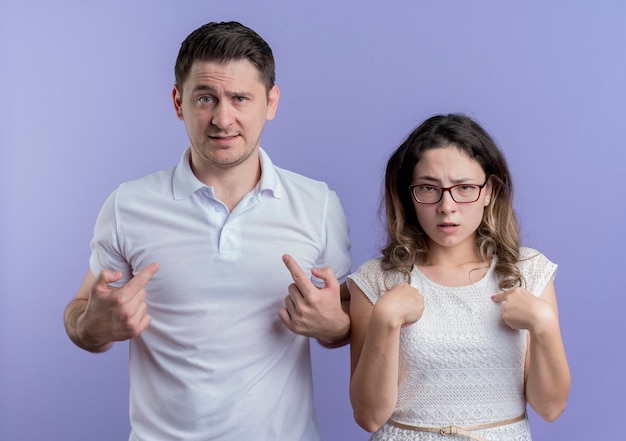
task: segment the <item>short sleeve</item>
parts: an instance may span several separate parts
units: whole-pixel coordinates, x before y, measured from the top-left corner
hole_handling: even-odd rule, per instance
[[[525,282],[525,288],[535,296],[540,296],[548,284],[556,275],[557,269],[557,265],[549,260],[548,258],[538,251],[531,248],[523,247],[520,251],[520,258],[519,267]]]
[[[317,263],[318,266],[330,266],[333,270],[340,283],[344,282],[352,267],[351,246],[349,235],[349,230],[347,218],[342,207],[338,196],[334,191],[328,190],[327,195],[326,209],[323,234],[325,238],[324,252],[322,257]]]
[[[377,300],[389,290],[400,283],[405,281],[399,273],[386,271],[382,267],[381,262],[381,258],[377,258],[368,261],[363,264],[352,274],[348,276],[347,283],[348,288],[352,290],[355,284],[366,296],[370,300],[372,304],[376,304]]]
[[[107,198],[102,207],[97,218],[94,229],[94,235],[90,243],[91,252],[90,261],[90,269],[96,276],[104,269],[120,272],[123,274],[122,278],[117,282],[110,284],[114,286],[121,286],[132,278],[132,270],[130,266],[123,256],[119,242],[118,231],[118,225],[115,207],[117,193],[117,189]]]

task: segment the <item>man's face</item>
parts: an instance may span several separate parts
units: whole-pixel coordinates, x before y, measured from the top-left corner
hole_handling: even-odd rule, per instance
[[[256,160],[261,136],[266,121],[273,119],[278,105],[279,91],[275,85],[268,93],[255,66],[246,59],[224,63],[195,61],[192,65],[189,75],[182,88],[182,95],[176,86],[173,91],[173,98],[177,116],[184,121],[191,144],[191,163],[196,174],[210,173],[217,169],[223,170],[233,168],[249,160]]]

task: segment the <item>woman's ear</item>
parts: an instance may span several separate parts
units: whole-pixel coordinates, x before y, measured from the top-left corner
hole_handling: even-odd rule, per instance
[[[492,194],[492,186],[491,179],[489,179],[485,187],[485,193],[484,206],[488,206],[491,200]]]

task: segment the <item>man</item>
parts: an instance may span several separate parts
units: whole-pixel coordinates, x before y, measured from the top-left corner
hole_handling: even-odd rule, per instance
[[[190,34],[182,44],[175,67],[176,82],[172,94],[176,114],[184,123],[191,143],[177,166],[122,185],[105,201],[94,230],[90,268],[75,298],[66,306],[65,323],[69,337],[80,347],[93,352],[106,351],[116,341],[130,340],[130,440],[319,440],[319,435],[312,397],[312,380],[308,335],[328,347],[345,344],[349,337],[349,319],[345,309],[346,299],[336,280],[343,281],[352,266],[346,218],[335,193],[324,184],[275,167],[259,144],[264,124],[275,116],[279,100],[272,51],[265,41],[252,30],[235,22],[206,24]],[[318,290],[298,264],[309,270],[325,285]]]

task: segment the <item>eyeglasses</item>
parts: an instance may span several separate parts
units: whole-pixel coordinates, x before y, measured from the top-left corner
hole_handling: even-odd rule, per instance
[[[429,184],[413,185],[409,186],[409,189],[417,202],[423,204],[432,204],[439,203],[441,200],[445,191],[449,192],[453,200],[457,203],[471,203],[477,201],[480,197],[481,192],[489,179],[489,175],[484,184],[480,185],[472,184],[460,184],[449,187],[441,187]]]

